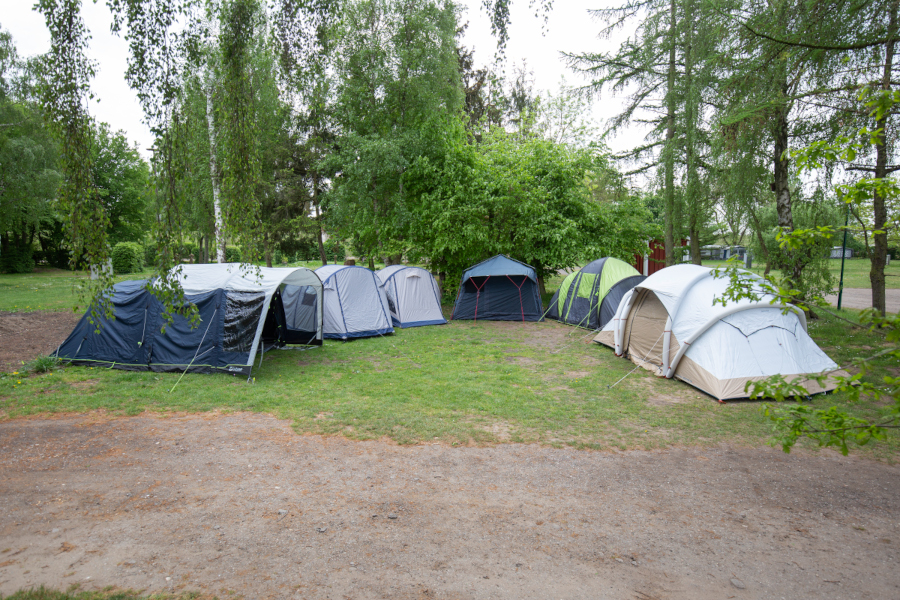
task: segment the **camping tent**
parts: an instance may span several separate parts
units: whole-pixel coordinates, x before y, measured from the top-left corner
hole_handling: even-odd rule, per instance
[[[110,295],[115,319],[103,319],[99,334],[85,315],[55,354],[61,359],[79,364],[99,365],[130,370],[213,372],[224,372],[249,376],[258,349],[288,344],[322,345],[322,285],[314,272],[304,268],[259,268],[236,264],[211,264],[207,265],[183,265],[177,277],[188,301],[196,305],[200,319],[199,325],[193,328],[187,318],[179,315],[161,331],[164,320],[164,307],[149,291],[153,281],[127,281],[115,285]]]
[[[594,330],[601,328],[612,318],[624,294],[645,279],[634,267],[616,258],[601,258],[590,263],[578,271],[567,275],[552,299],[547,314],[548,318]]]
[[[319,267],[316,271],[324,285],[324,337],[331,339],[348,339],[394,333],[387,307],[388,303],[383,288],[373,272],[365,267],[342,265],[330,265]]]
[[[725,304],[713,304],[714,299],[723,297],[729,284],[729,278],[715,277],[711,269],[695,265],[676,265],[653,274],[624,296],[614,317],[595,338],[596,342],[612,347],[619,356],[626,355],[635,363],[661,376],[677,378],[721,400],[746,397],[745,384],[779,374],[789,381],[800,376],[834,370],[838,367],[807,334],[804,312],[796,307],[770,304],[772,297],[764,294],[758,302],[745,299]],[[823,388],[814,381],[799,383],[811,394],[835,389],[830,379]],[[746,277],[759,278],[746,272]]]
[[[454,319],[466,319],[539,321],[542,317],[542,307],[535,270],[530,266],[502,255],[498,255],[465,270],[460,286],[452,317]]]
[[[384,289],[393,325],[404,328],[428,325],[446,324],[446,320],[443,316],[440,303],[440,289],[433,276],[423,268],[400,265],[392,265],[375,272]]]

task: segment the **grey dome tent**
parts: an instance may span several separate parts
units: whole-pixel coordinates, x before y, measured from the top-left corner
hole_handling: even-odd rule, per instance
[[[384,290],[374,272],[364,267],[343,265],[328,265],[315,269],[323,284],[324,294],[324,338],[343,340],[387,334],[393,332]]]
[[[464,319],[540,321],[543,313],[535,270],[531,266],[502,255],[497,255],[466,270],[462,278],[452,317],[454,319]]]
[[[551,319],[593,330],[601,329],[614,315],[623,296],[647,277],[639,274],[634,267],[616,258],[601,258],[566,276],[550,303],[546,316]]]
[[[314,272],[305,268],[259,268],[236,264],[212,264],[208,265],[183,265],[178,279],[188,301],[196,305],[200,319],[199,326],[192,328],[187,318],[176,315],[162,334],[163,306],[149,291],[154,281],[143,280],[122,282],[114,286],[111,295],[114,319],[104,319],[98,334],[85,314],[55,354],[60,359],[77,364],[162,372],[220,372],[249,376],[257,352],[286,344],[321,345],[323,338],[322,284]]]
[[[439,286],[432,275],[424,268],[400,265],[392,265],[375,272],[384,289],[393,325],[404,328],[430,325],[447,324],[441,310]]]

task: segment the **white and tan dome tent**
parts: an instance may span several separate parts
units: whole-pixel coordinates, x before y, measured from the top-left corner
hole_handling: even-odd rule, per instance
[[[721,400],[749,397],[745,387],[747,383],[779,374],[789,381],[801,376],[836,370],[837,366],[808,335],[803,311],[791,305],[786,313],[783,306],[769,303],[773,296],[766,296],[755,302],[748,299],[713,304],[714,299],[723,297],[729,284],[728,278],[715,278],[712,269],[696,265],[677,265],[655,272],[623,297],[616,314],[593,340],[615,349],[616,355],[625,356],[659,376],[675,377]],[[837,386],[829,380],[823,389],[814,379],[799,382],[811,394],[831,390]]]

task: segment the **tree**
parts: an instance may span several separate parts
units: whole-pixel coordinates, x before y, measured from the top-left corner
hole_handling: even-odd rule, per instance
[[[694,262],[700,263],[700,240],[711,214],[709,177],[703,175],[708,165],[706,157],[709,140],[702,100],[713,74],[713,51],[710,41],[716,36],[720,24],[711,5],[697,0],[661,0],[654,2],[627,2],[622,6],[590,12],[605,23],[600,36],[607,37],[633,19],[640,19],[635,34],[612,53],[567,54],[570,66],[591,79],[580,91],[592,97],[610,91],[615,94],[628,91],[629,97],[625,110],[608,120],[607,133],[612,134],[629,125],[637,118],[651,126],[646,142],[623,154],[620,158],[638,164],[631,173],[656,172],[664,201],[666,261],[669,265],[675,262],[675,239],[687,236],[691,237],[691,252]],[[695,25],[699,22],[706,24],[702,29]]]
[[[804,186],[793,186],[796,170],[790,159],[791,147],[830,139],[859,125],[861,114],[852,100],[862,86],[876,81],[883,87],[883,68],[891,64],[896,27],[892,13],[893,0],[862,4],[837,0],[812,5],[791,0],[765,2],[747,1],[736,2],[728,9],[733,25],[722,39],[722,45],[732,51],[723,67],[729,74],[722,77],[721,95],[724,102],[718,108],[723,129],[732,140],[731,147],[764,148],[768,154],[779,227],[786,233],[797,227],[793,215],[793,207]],[[807,249],[789,250],[779,253],[782,268],[792,283],[803,289],[807,269],[812,268],[808,276],[817,277],[814,257]],[[876,276],[884,270],[876,258],[873,262],[873,304],[883,308],[883,301],[876,298],[884,281]],[[833,171],[830,166],[821,176],[826,184],[830,181]],[[754,194],[750,209],[758,205],[760,195]],[[763,145],[758,143],[762,133],[770,140]]]
[[[849,443],[863,444],[884,439],[888,430],[900,428],[900,377],[887,376],[877,383],[866,378],[874,360],[883,357],[900,358],[900,316],[883,317],[877,309],[862,311],[858,324],[849,320],[850,327],[862,327],[885,337],[881,348],[872,356],[855,359],[835,372],[826,372],[809,378],[822,384],[830,377],[837,385],[836,391],[845,393],[851,402],[864,395],[887,400],[891,404],[886,414],[870,419],[852,416],[838,407],[816,408],[800,403],[789,406],[764,406],[765,414],[775,423],[775,438],[787,453],[802,437],[810,438],[822,446],[837,446],[843,454],[849,453]],[[850,166],[862,150],[882,143],[881,131],[863,128],[851,136],[838,136],[835,140],[817,142],[791,152],[791,157],[802,171],[818,169],[828,163],[841,162]],[[765,294],[773,294],[773,303],[786,301],[797,302],[798,292],[793,287],[777,286],[764,280],[749,277],[735,265],[730,265],[723,273],[731,280],[726,296],[718,301],[723,304],[743,298],[758,300]],[[836,188],[837,195],[847,203],[868,202],[874,193],[879,193],[886,201],[900,199],[900,186],[894,178],[862,177]],[[828,242],[839,227],[824,225],[778,233],[778,247],[795,252],[809,249]],[[787,381],[780,375],[766,380],[748,383],[751,397],[784,400],[790,397],[802,397],[807,394],[797,381]],[[877,122],[900,101],[900,93],[881,89],[864,91],[860,97],[871,119]],[[820,310],[831,311],[821,297],[815,298]],[[857,370],[854,375],[845,374],[851,368]]]
[[[37,60],[23,61],[17,55],[12,37],[7,31],[0,31],[0,270],[8,272],[30,272],[34,265],[32,250],[34,243],[45,229],[54,226],[56,214],[56,192],[61,179],[57,166],[58,148],[43,123],[41,110],[33,92]]]
[[[327,206],[330,223],[346,238],[354,238],[359,252],[369,257],[370,268],[375,255],[388,256],[403,251],[411,216],[403,183],[403,174],[417,157],[433,152],[461,111],[462,99],[456,51],[456,8],[449,2],[414,2],[410,0],[355,0],[346,5],[334,38],[335,52],[336,96],[334,113],[339,133],[336,152],[326,164],[337,173]]]
[[[610,168],[604,157],[589,149],[573,148],[534,136],[508,133],[501,128],[493,128],[480,144],[452,143],[436,158],[422,157],[410,168],[405,179],[410,196],[419,199],[414,211],[418,218],[412,230],[411,241],[414,255],[420,255],[439,271],[455,277],[471,264],[501,252],[535,266],[543,293],[543,281],[550,273],[603,256],[615,256],[629,260],[645,243],[650,216],[643,204],[620,187],[621,182],[608,175]]]
[[[109,221],[107,235],[111,245],[124,241],[143,241],[147,227],[146,211],[151,195],[149,180],[149,166],[139,153],[137,147],[130,145],[123,131],[112,132],[107,124],[99,123],[94,126],[93,161],[92,159],[93,176],[99,198]]]

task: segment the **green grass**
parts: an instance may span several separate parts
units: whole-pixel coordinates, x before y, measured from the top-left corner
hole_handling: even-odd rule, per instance
[[[844,275],[844,288],[860,288],[871,289],[869,274],[871,267],[871,261],[866,258],[854,258],[845,260]],[[886,287],[890,289],[900,289],[900,260],[892,263],[885,270]],[[828,260],[829,269],[834,277],[836,287],[839,281],[841,263],[839,259]],[[754,264],[751,270],[756,273],[762,275],[765,269],[765,263],[754,260]],[[726,261],[714,261],[704,260],[702,265],[713,267],[726,265]],[[773,270],[771,274],[780,274],[779,270]]]
[[[8,596],[0,596],[0,600],[143,600],[204,600],[212,597],[193,592],[173,594],[162,593],[162,594],[145,595],[135,591],[125,590],[117,590],[110,588],[100,591],[78,591],[77,583],[64,592],[46,588],[42,586],[36,589],[22,589]]]
[[[403,444],[437,441],[453,445],[486,444],[507,441],[601,449],[658,448],[683,444],[714,444],[722,442],[762,445],[769,439],[770,424],[760,412],[760,402],[734,402],[722,405],[681,382],[655,378],[603,347],[590,343],[590,332],[554,323],[504,323],[459,321],[443,326],[398,330],[395,335],[344,342],[327,341],[323,347],[303,351],[281,350],[267,353],[253,383],[225,375],[186,375],[171,393],[179,375],[72,366],[43,373],[0,373],[0,419],[47,413],[76,413],[99,410],[121,415],[176,412],[243,411],[268,413],[292,421],[297,431],[367,440],[387,438]],[[810,323],[810,334],[838,364],[880,349],[884,341],[876,334],[851,329],[828,315]],[[19,281],[19,296],[31,310],[45,307],[40,297],[66,279],[54,272],[27,276],[8,276],[0,281]],[[888,408],[866,400],[848,408],[854,415],[872,418],[885,414]],[[871,375],[875,380],[900,371],[897,361],[882,358]],[[898,438],[864,452],[890,458],[898,449]],[[814,397],[815,406],[847,405],[841,394]],[[562,276],[547,281],[550,289],[557,285]],[[852,309],[842,313],[852,319]]]
[[[678,381],[656,379],[635,366],[590,342],[589,332],[553,323],[455,322],[445,326],[405,329],[392,336],[344,342],[328,342],[321,348],[302,351],[281,350],[267,353],[254,383],[223,375],[188,375],[170,392],[179,375],[78,367],[27,376],[13,373],[0,375],[0,419],[47,413],[76,413],[99,410],[121,415],[179,412],[242,411],[267,413],[292,421],[297,432],[339,435],[361,440],[389,438],[401,444],[438,441],[452,445],[477,445],[508,441],[595,449],[660,448],[674,445],[730,443],[761,445],[768,441],[769,427],[757,402],[719,403]],[[857,356],[877,342],[864,332],[848,336],[843,326],[823,321],[812,324],[811,331],[836,360]],[[849,409],[856,415],[878,417],[886,408],[865,401]],[[890,456],[898,449],[895,437],[867,453]],[[847,404],[839,395],[816,396],[814,405]],[[897,366],[885,362],[875,376]]]
[[[80,293],[88,283],[90,277],[82,273],[49,268],[39,270],[30,274],[0,274],[0,311],[29,312],[39,310],[66,311],[83,311],[85,305]],[[139,273],[114,277],[116,282],[127,280],[147,278],[152,274],[149,270]]]

